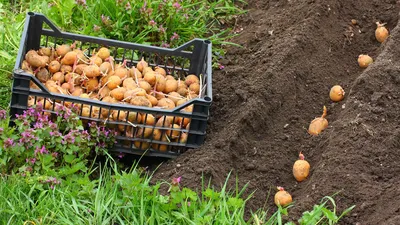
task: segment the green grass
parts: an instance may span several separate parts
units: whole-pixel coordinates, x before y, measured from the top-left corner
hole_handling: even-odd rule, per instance
[[[244,220],[245,207],[252,194],[244,198],[243,194],[247,187],[228,189],[227,182],[218,191],[209,184],[203,184],[198,193],[188,188],[182,187],[176,182],[157,181],[155,185],[150,184],[151,175],[140,168],[134,166],[131,171],[121,172],[114,163],[102,169],[96,169],[91,171],[101,171],[98,179],[90,180],[90,173],[78,178],[78,182],[65,182],[53,189],[46,188],[43,184],[32,182],[27,178],[16,175],[5,176],[0,178],[0,224],[22,224],[30,222],[32,224],[69,224],[73,225],[88,224],[178,224],[182,225],[215,224],[290,225],[294,225],[294,221],[287,221],[288,210],[295,205],[290,205],[284,208],[279,207],[271,216],[265,208],[255,211],[249,220]],[[299,225],[337,224],[341,218],[350,212],[355,206],[346,209],[340,216],[336,215],[336,204],[332,197],[326,196],[319,205],[315,205],[312,211],[306,211],[298,221]],[[332,211],[327,203],[332,203]],[[230,180],[228,175],[226,181]]]
[[[151,176],[144,174],[137,168],[127,173],[122,173],[115,169],[104,168],[99,179],[91,182],[87,176],[81,179],[81,186],[77,188],[76,184],[65,184],[53,190],[44,188],[38,184],[29,184],[22,178],[15,175],[2,178],[0,185],[0,195],[3,199],[0,203],[0,224],[22,224],[26,221],[32,221],[38,224],[162,224],[245,224],[244,213],[245,200],[240,198],[241,190],[228,191],[225,184],[221,191],[217,192],[209,187],[204,187],[200,195],[187,188],[181,188],[166,182],[159,182],[155,185],[150,185]],[[161,187],[173,187],[169,193],[162,195],[159,191]]]

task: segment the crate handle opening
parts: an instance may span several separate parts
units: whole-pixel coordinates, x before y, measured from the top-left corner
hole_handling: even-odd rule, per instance
[[[40,19],[48,25],[55,33],[60,34],[62,33],[56,25],[55,27],[55,24],[50,21],[47,17],[42,14],[33,12],[28,12],[27,14],[32,17],[36,16],[40,17]]]

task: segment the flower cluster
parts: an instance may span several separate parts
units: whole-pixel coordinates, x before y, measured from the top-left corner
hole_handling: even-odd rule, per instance
[[[95,24],[93,27],[93,29],[96,33],[97,32],[101,30],[101,27]]]
[[[111,23],[110,17],[109,16],[105,16],[103,13],[101,16],[101,20],[103,24],[107,26],[108,25]]]
[[[154,26],[158,24],[154,21],[154,20],[150,20],[149,23],[149,25]]]
[[[87,2],[86,4],[86,0],[76,0],[76,2],[75,0],[76,4],[86,6]]]
[[[7,116],[7,112],[4,110],[0,110],[0,120],[5,120]]]
[[[175,11],[179,11],[182,7],[178,2],[174,2],[176,3],[173,3],[173,7],[177,10]]]
[[[170,44],[163,42],[162,43],[161,47],[165,48],[169,48],[170,46]]]
[[[4,142],[4,149],[7,149],[14,146],[15,144],[13,139],[9,138],[7,138]]]
[[[180,177],[174,178],[172,180],[172,185],[174,186],[178,186],[179,185],[181,180],[181,175]]]
[[[100,127],[95,123],[89,124],[89,130],[84,129],[78,115],[73,112],[74,108],[68,108],[59,104],[56,109],[57,114],[56,117],[50,117],[46,115],[41,105],[37,105],[36,107],[25,110],[23,114],[17,115],[15,121],[16,128],[6,132],[6,127],[0,129],[0,137],[1,149],[5,150],[0,156],[0,160],[8,159],[10,162],[5,165],[0,165],[0,169],[5,170],[11,170],[24,176],[29,177],[33,175],[52,175],[63,179],[72,174],[83,172],[87,170],[85,166],[89,163],[91,152],[98,153],[104,151],[115,143],[115,139],[116,131],[111,131],[104,127]],[[74,164],[80,164],[84,166],[79,170],[68,171]],[[53,187],[60,182],[54,178],[44,183],[48,183]],[[7,168],[12,165],[12,168]]]
[[[35,141],[39,141],[39,137],[38,137],[33,133],[35,132],[34,129],[29,128],[21,133],[21,138],[19,140],[19,144],[28,148],[33,146],[33,144]],[[34,126],[35,129],[40,129],[36,127],[38,126]],[[41,128],[43,128],[42,126]]]
[[[131,5],[128,1],[125,6],[125,8],[127,11],[132,9]]]
[[[75,137],[76,133],[73,131],[70,132],[64,136],[63,141],[62,139],[62,144],[74,144],[75,142]]]
[[[181,180],[181,176],[180,176],[176,178],[172,178],[172,181],[170,186],[168,190],[168,192],[174,192],[179,191],[180,188],[179,187]]]
[[[165,33],[166,31],[166,30],[161,24],[159,27],[159,32],[161,33]]]
[[[118,157],[119,158],[121,159],[124,158],[125,154],[126,153],[119,152]]]
[[[143,5],[140,9],[139,12],[140,10],[140,14],[148,18],[152,16],[153,12],[153,8],[151,6],[152,2],[151,4],[151,1],[149,6],[146,0]]]
[[[41,183],[49,184],[51,189],[54,189],[55,187],[55,185],[57,185],[61,183],[61,181],[54,177],[49,177],[48,179],[44,180],[41,181]]]
[[[174,32],[170,39],[171,39],[171,41],[179,39],[179,35],[178,34]]]
[[[34,150],[34,155],[41,154],[46,154],[50,153],[46,150],[45,146],[42,146],[42,148],[37,147],[35,151]]]
[[[36,158],[27,158],[25,159],[26,163],[31,164],[35,164],[36,160]],[[30,166],[29,168],[31,168]]]

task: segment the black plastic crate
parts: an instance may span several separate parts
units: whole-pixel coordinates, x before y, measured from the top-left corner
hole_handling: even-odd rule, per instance
[[[197,148],[202,145],[205,139],[207,122],[209,117],[209,111],[212,100],[212,85],[211,42],[207,40],[195,39],[177,48],[171,49],[144,45],[70,33],[61,31],[47,18],[41,14],[28,12],[13,75],[13,81],[12,96],[10,104],[10,110],[11,118],[14,119],[16,114],[20,114],[31,105],[40,102],[45,105],[45,111],[49,114],[56,114],[56,104],[72,105],[70,104],[78,104],[81,119],[87,123],[93,121],[104,124],[108,127],[113,127],[118,131],[117,142],[113,150],[128,153],[157,157],[173,158],[191,148]],[[181,78],[190,74],[196,74],[200,79],[200,92],[198,97],[191,100],[170,110],[155,108],[136,106],[129,104],[115,104],[84,98],[76,97],[65,94],[58,94],[50,92],[37,78],[21,69],[27,51],[32,49],[37,50],[43,47],[55,47],[59,45],[75,43],[77,48],[86,49],[89,57],[93,51],[103,47],[109,47],[111,54],[117,63],[125,61],[127,66],[131,67],[136,65],[143,57],[151,67],[158,66],[164,69],[173,76]],[[164,118],[162,125],[148,125],[150,114],[156,118]],[[172,128],[165,123],[171,120],[181,126]],[[187,107],[193,107],[192,112],[181,111]],[[182,124],[191,122],[187,130]],[[38,86],[34,90],[31,86],[32,82]],[[182,140],[185,135],[187,135],[187,141]],[[138,114],[141,118],[139,122]]]

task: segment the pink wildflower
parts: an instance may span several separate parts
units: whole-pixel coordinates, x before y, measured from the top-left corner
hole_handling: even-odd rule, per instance
[[[7,112],[4,110],[0,110],[0,120],[5,120],[7,116]]]
[[[172,35],[170,39],[172,40],[170,41],[177,39],[179,39],[179,35],[178,34],[174,32],[173,35],[173,37]]]
[[[32,159],[27,158],[26,161],[28,163],[35,164],[36,160],[36,158],[30,158]]]
[[[174,9],[175,7],[178,12],[181,8],[181,5],[177,2],[176,1],[173,5]]]
[[[110,20],[109,16],[104,16],[102,13],[101,17],[101,21],[102,19],[103,24],[108,25],[110,21]]]
[[[157,24],[154,20],[150,20],[152,21],[149,21],[149,25],[154,26]]]
[[[121,152],[118,154],[118,158],[122,159],[125,155],[125,154]]]
[[[165,33],[166,31],[166,29],[161,25],[160,24],[159,30],[161,33]]]
[[[163,42],[162,43],[161,47],[165,48],[169,48],[170,46],[170,44]]]
[[[6,149],[15,145],[14,142],[14,140],[10,138],[9,138],[5,141],[4,142],[4,148],[6,148]]]
[[[97,32],[101,30],[101,27],[95,24],[93,28],[94,31]]]
[[[34,153],[36,156],[38,153],[43,154],[47,154],[48,152],[45,147],[46,146],[42,146],[42,148],[37,147]]]
[[[172,185],[176,186],[179,185],[179,184],[181,180],[181,176],[177,178],[173,178],[172,181]]]
[[[125,9],[128,10],[126,11],[131,10],[131,5],[128,1],[125,6]]]
[[[141,7],[140,12],[143,13],[147,11],[147,2],[145,1],[143,6]]]
[[[76,2],[75,0],[76,4],[81,5],[86,5],[86,0],[76,0]]]

